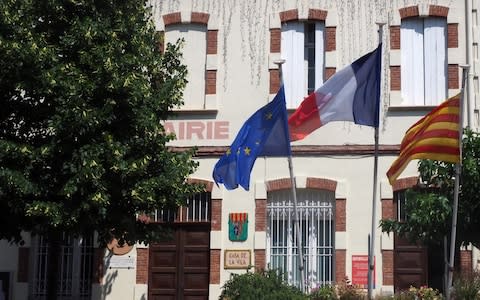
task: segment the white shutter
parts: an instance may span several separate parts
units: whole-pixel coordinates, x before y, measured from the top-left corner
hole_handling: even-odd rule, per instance
[[[446,18],[428,18],[424,20],[424,46],[425,68],[425,105],[430,105],[435,106],[444,101],[447,97],[447,76],[446,43]]]
[[[305,86],[304,50],[304,23],[289,22],[282,25],[281,42],[281,57],[286,60],[282,67],[286,101],[287,105],[287,108],[297,108],[298,104],[302,102],[306,93]]]
[[[403,103],[405,105],[424,105],[424,68],[423,45],[423,21],[419,19],[408,19],[402,20],[401,27],[401,91]]]
[[[325,28],[324,23],[320,22],[316,22],[315,25],[315,90],[322,86],[324,81],[324,58],[325,32]]]

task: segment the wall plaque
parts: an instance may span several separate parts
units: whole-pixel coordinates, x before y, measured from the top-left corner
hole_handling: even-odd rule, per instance
[[[119,269],[122,268],[131,269],[135,268],[136,264],[136,260],[135,257],[125,255],[119,256],[121,255],[111,255],[113,256],[106,257],[105,260],[106,266],[109,268],[115,268]]]
[[[224,253],[224,268],[227,269],[248,269],[251,265],[251,251],[249,250],[225,250]]]

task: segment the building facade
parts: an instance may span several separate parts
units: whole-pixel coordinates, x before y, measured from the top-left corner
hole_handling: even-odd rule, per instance
[[[339,70],[376,47],[380,40],[383,44],[378,173],[377,204],[373,212],[374,129],[345,122],[328,123],[303,140],[292,143],[292,167],[296,183],[300,227],[306,271],[305,284],[310,289],[323,284],[334,284],[347,278],[356,284],[366,285],[366,260],[373,214],[377,225],[381,218],[402,218],[403,191],[417,183],[416,163],[411,163],[394,185],[390,185],[385,174],[398,154],[400,142],[406,130],[435,106],[461,91],[462,64],[470,64],[465,96],[465,124],[478,130],[479,72],[479,2],[472,0],[392,0],[359,1],[337,0],[199,1],[151,0],[154,22],[164,41],[158,48],[163,51],[168,43],[183,39],[183,59],[188,68],[188,84],[184,92],[185,105],[178,109],[175,117],[165,122],[165,127],[178,137],[170,146],[177,152],[197,145],[199,166],[188,182],[205,183],[206,191],[188,200],[187,206],[175,211],[156,211],[153,221],[171,223],[174,235],[172,241],[151,245],[136,245],[127,249],[105,250],[97,245],[94,237],[79,239],[65,238],[62,257],[61,290],[65,299],[218,299],[222,286],[232,275],[255,269],[275,268],[280,270],[288,282],[299,285],[297,236],[294,229],[292,186],[287,158],[258,158],[252,171],[249,191],[238,188],[230,191],[213,183],[212,174],[214,165],[230,144],[247,118],[274,97],[280,85],[278,60],[283,59],[282,74],[286,92],[287,109],[292,112],[306,96]],[[383,234],[376,225],[375,246],[374,294],[389,294],[413,284],[436,284],[435,270],[428,249],[414,246],[392,235]],[[0,273],[6,299],[41,299],[44,292],[46,248],[41,239],[27,237],[25,244],[20,247],[1,242]],[[475,269],[480,259],[476,249],[461,250],[461,269]]]

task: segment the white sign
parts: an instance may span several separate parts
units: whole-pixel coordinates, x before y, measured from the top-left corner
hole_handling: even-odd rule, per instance
[[[135,257],[123,255],[122,256],[116,255],[112,255],[112,256],[105,258],[106,266],[109,268],[121,268],[134,269],[136,265],[136,261]]]

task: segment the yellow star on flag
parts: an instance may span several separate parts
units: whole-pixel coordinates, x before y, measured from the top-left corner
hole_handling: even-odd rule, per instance
[[[226,152],[226,154],[227,156],[231,154],[231,148],[228,148]]]
[[[245,147],[244,151],[245,155],[248,155],[246,156],[250,155],[251,149],[249,147]]]
[[[269,112],[265,114],[265,118],[268,120],[272,119],[273,114],[270,112]]]

